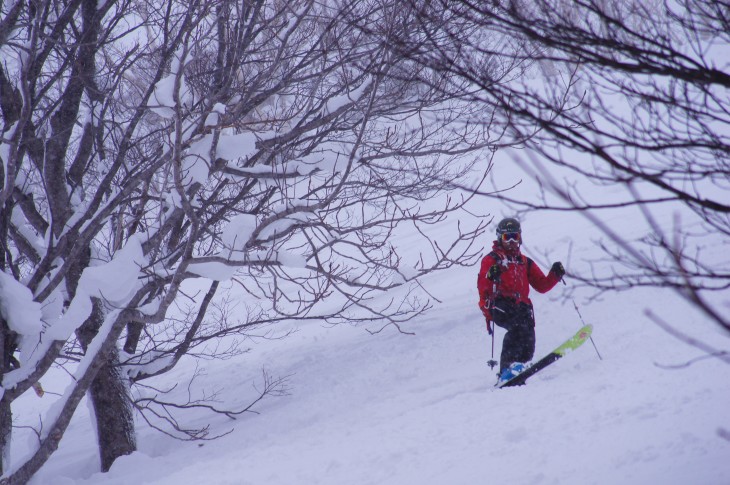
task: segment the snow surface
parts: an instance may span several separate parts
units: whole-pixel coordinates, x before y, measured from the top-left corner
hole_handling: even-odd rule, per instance
[[[648,308],[680,330],[720,350],[730,349],[730,337],[668,291],[643,288],[590,300],[588,292],[576,291],[575,300],[586,323],[594,324],[593,339],[604,360],[600,360],[590,342],[531,378],[525,387],[495,389],[496,373],[487,366],[492,344],[477,306],[476,283],[477,266],[461,267],[422,278],[423,288],[440,300],[431,311],[402,326],[409,336],[391,327],[372,336],[362,327],[289,322],[273,328],[279,334],[296,331],[282,340],[259,339],[249,343],[252,351],[231,359],[198,361],[204,373],[190,388],[193,398],[216,391],[218,408],[242,409],[258,396],[264,367],[272,377],[289,376],[290,395],[266,399],[236,420],[199,410],[187,415],[183,424],[200,428],[210,423],[210,435],[226,435],[206,442],[183,442],[158,433],[138,418],[138,451],[116,461],[109,473],[101,474],[88,406],[80,406],[56,453],[31,481],[31,485],[123,485],[134,484],[177,485],[413,484],[608,485],[730,485],[730,439],[730,391],[730,366],[715,358],[693,361],[704,354],[660,329],[644,313]],[[598,257],[597,231],[578,214],[533,213],[523,219],[523,250],[546,270],[554,260],[562,260],[568,270],[588,271],[587,261]],[[574,283],[568,279],[568,286],[560,285],[547,295],[532,294],[537,316],[537,358],[554,349],[583,325],[566,293]],[[54,368],[40,381],[47,393],[41,399],[29,390],[15,403],[12,460],[15,466],[37,440],[32,429],[70,381],[67,372]],[[177,368],[149,383],[162,390],[177,386],[177,397],[186,400],[189,377],[196,371],[196,361],[183,359]],[[407,248],[401,270],[404,280],[416,275],[418,233],[397,230],[400,246]],[[241,215],[226,230],[226,242],[235,252],[251,233],[251,219]],[[89,273],[108,294],[125,294],[117,272],[104,267]],[[640,220],[627,218],[627,211],[600,214],[606,224],[618,223],[623,235],[641,235]],[[447,240],[456,230],[453,222],[432,228],[437,239]],[[722,241],[708,233],[705,244],[717,248],[716,258],[728,257]],[[499,185],[510,186],[519,176],[497,167]],[[515,199],[537,191],[526,182],[514,190]],[[497,206],[487,208],[498,219],[513,212]],[[498,359],[503,332],[498,328],[494,355]],[[137,265],[138,253],[129,250],[128,263]],[[671,224],[675,214],[666,212],[660,221]],[[484,254],[491,248],[491,237],[484,238]],[[386,300],[398,294],[392,291],[382,297]]]
[[[475,288],[476,267],[456,269],[424,278],[424,286],[444,302],[403,328],[416,334],[404,335],[391,328],[372,336],[359,326],[326,327],[313,322],[290,327],[298,330],[288,338],[254,344],[251,352],[229,360],[204,362],[205,377],[196,381],[202,389],[219,390],[219,407],[242,408],[256,397],[263,367],[274,376],[289,376],[290,395],[263,400],[252,412],[234,420],[201,412],[188,416],[188,422],[199,427],[210,422],[212,435],[232,432],[214,441],[180,442],[152,430],[139,420],[138,452],[118,460],[109,473],[101,474],[87,407],[81,405],[58,451],[30,484],[153,484],[289,484],[611,484],[720,485],[730,483],[730,442],[719,434],[730,427],[730,367],[716,359],[706,359],[671,370],[660,366],[682,365],[702,353],[668,335],[642,314],[649,307],[717,348],[728,349],[730,337],[708,323],[682,303],[656,290],[637,289],[588,303],[584,297],[576,300],[586,323],[594,324],[594,341],[604,360],[600,360],[590,343],[536,375],[522,388],[494,389],[495,375],[486,364],[491,355],[491,343],[476,305]],[[561,299],[562,285],[547,295],[533,294],[537,315],[537,357],[556,347],[582,325],[571,300]],[[43,399],[26,392],[17,408],[16,424],[33,424],[68,377],[60,371],[41,382],[48,393]],[[558,230],[548,217],[526,222],[526,243],[536,250],[554,244]],[[186,360],[155,384],[163,388],[186,382],[195,364]],[[33,440],[31,431],[17,427],[15,457],[22,456],[24,439]],[[497,330],[496,352],[498,357],[502,334]]]

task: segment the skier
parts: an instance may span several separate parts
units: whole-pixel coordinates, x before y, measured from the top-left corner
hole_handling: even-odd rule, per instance
[[[533,260],[521,254],[520,247],[522,242],[520,222],[514,218],[504,218],[498,225],[496,231],[497,239],[493,244],[492,251],[482,259],[477,281],[479,296],[479,306],[486,319],[489,335],[493,333],[492,322],[506,330],[501,351],[499,381],[505,381],[524,370],[525,364],[533,358],[535,347],[535,322],[532,303],[528,297],[530,285],[541,294],[550,290],[561,280],[565,273],[562,263],[555,261],[547,277]]]

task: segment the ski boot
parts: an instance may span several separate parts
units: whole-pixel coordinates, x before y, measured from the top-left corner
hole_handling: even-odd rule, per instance
[[[524,371],[526,367],[524,363],[514,362],[508,367],[503,370],[499,375],[498,384],[509,380],[515,377]]]

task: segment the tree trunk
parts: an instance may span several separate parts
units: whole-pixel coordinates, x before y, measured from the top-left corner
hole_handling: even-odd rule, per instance
[[[96,419],[97,437],[102,471],[107,472],[117,458],[136,451],[136,440],[133,409],[130,393],[129,381],[122,371],[119,360],[119,351],[115,348],[105,356],[106,362],[99,370],[91,385],[88,396],[91,401]],[[77,331],[77,335],[82,346],[85,350],[98,331],[104,316],[103,308],[100,301],[94,299],[94,306],[91,316]]]
[[[0,400],[0,475],[3,475],[7,467],[6,459],[9,455],[11,441],[12,419],[11,402],[3,392],[3,396]],[[0,317],[0,383],[6,374],[10,370],[7,364],[12,356],[8,356],[6,343],[10,336],[7,326],[4,320]]]
[[[0,399],[0,452],[1,450],[0,459],[0,475],[4,474],[7,467],[6,459],[9,455],[11,438],[12,416],[10,401],[4,398]]]
[[[123,374],[119,365],[118,351],[114,350],[113,355],[108,357],[106,364],[102,366],[92,384],[89,393],[96,418],[97,436],[102,471],[107,472],[117,458],[136,451],[136,440],[133,410],[129,389],[129,381]]]
[[[11,400],[4,391],[0,401],[0,476],[3,475],[7,467],[7,459],[10,454],[12,423],[12,417]],[[0,316],[0,384],[3,381],[5,374],[11,370],[11,366],[14,358],[14,338],[6,321]],[[0,216],[0,271],[4,272],[7,266],[6,254],[7,252],[9,208],[9,204],[3,204]],[[0,176],[4,178],[5,174],[3,166],[0,166]]]

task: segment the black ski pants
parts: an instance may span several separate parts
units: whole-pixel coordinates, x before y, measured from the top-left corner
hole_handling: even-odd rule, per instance
[[[526,303],[517,303],[514,299],[496,298],[491,312],[494,323],[507,331],[503,340],[500,362],[500,373],[514,362],[528,362],[533,358],[536,344],[534,315],[532,306]]]

